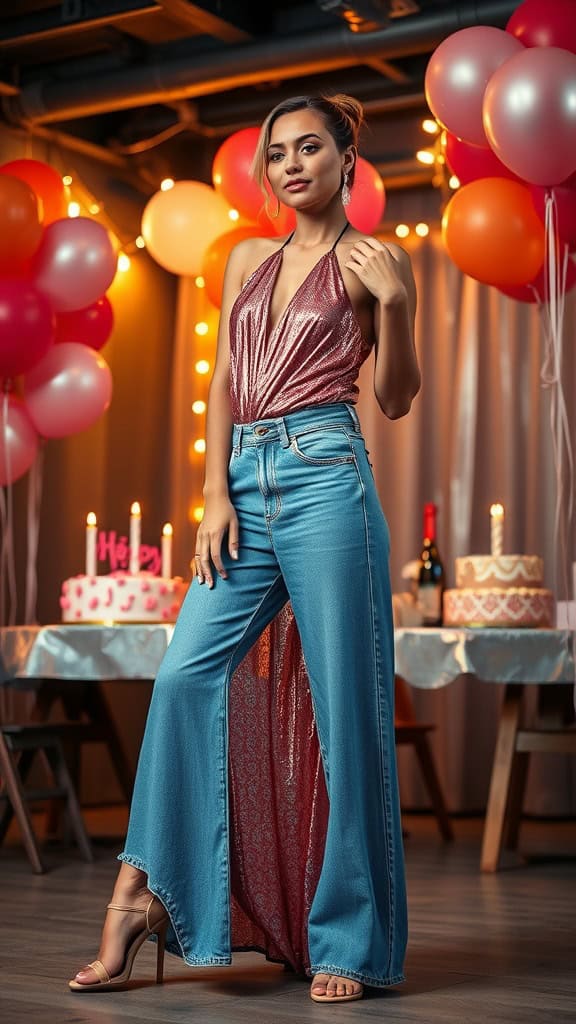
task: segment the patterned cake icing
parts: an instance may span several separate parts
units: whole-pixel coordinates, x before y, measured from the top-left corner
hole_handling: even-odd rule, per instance
[[[65,580],[62,584],[60,602],[62,621],[68,623],[91,623],[114,622],[123,623],[172,622],[176,619],[188,587],[181,577],[163,578],[143,570],[135,575],[122,571],[117,571],[104,576],[89,576],[82,574]]]
[[[528,628],[548,627],[552,625],[554,617],[554,597],[550,591],[542,588],[519,587],[507,588],[470,588],[446,590],[444,594],[443,613],[444,624],[448,626]]]
[[[517,587],[522,588],[541,588],[543,579],[543,561],[539,556],[531,555],[505,554],[507,555],[471,555],[455,559],[456,577],[456,586],[459,590],[470,588],[476,590]]]

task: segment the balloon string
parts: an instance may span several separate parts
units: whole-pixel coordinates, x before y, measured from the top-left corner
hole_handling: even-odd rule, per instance
[[[555,552],[553,571],[555,591],[567,601],[570,596],[570,589],[568,567],[568,538],[573,516],[574,496],[574,461],[571,435],[562,377],[562,353],[568,249],[565,245],[560,264],[558,260],[560,248],[558,233],[558,217],[556,200],[553,193],[547,193],[545,204],[545,297],[547,305],[545,316],[545,354],[541,375],[543,386],[550,388],[550,418],[556,487],[556,500],[554,522],[554,538],[558,537],[559,547]],[[561,564],[560,579],[558,572],[558,558]]]
[[[2,548],[0,560],[1,566],[0,574],[2,595],[7,584],[9,607],[7,620],[4,596],[2,602],[2,624],[14,625],[16,621],[17,605],[17,596],[13,524],[14,520],[13,511],[13,488],[11,478],[11,465],[9,435],[9,386],[5,385],[2,401],[2,426],[4,442],[5,469],[6,479],[6,497],[2,504],[2,525],[3,529]]]
[[[27,553],[26,576],[25,605],[25,624],[37,624],[37,594],[38,590],[37,569],[37,559],[39,538],[44,456],[44,449],[41,445],[36,459],[31,468],[28,481],[27,532]]]

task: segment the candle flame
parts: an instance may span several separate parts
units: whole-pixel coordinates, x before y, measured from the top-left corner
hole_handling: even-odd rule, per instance
[[[132,503],[130,510],[130,513],[132,516],[139,517],[141,516],[141,509],[138,501]]]
[[[504,517],[504,509],[501,503],[496,503],[491,505],[490,510],[490,515],[493,517]]]
[[[88,526],[92,527],[96,527],[97,523],[96,513],[90,512],[87,516],[86,522]]]
[[[172,536],[173,534],[173,528],[171,523],[166,523],[163,528],[162,533],[163,536]]]

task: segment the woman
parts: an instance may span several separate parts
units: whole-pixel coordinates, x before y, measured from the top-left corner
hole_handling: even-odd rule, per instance
[[[217,355],[208,404],[204,518],[197,533],[196,572],[156,682],[140,756],[127,838],[97,961],[79,971],[70,987],[87,992],[125,982],[138,948],[147,936],[158,941],[158,977],[161,981],[164,945],[193,965],[230,964],[233,948],[261,948],[312,977],[312,999],[333,1002],[361,998],[364,984],[384,986],[401,982],[407,931],[403,861],[394,746],[392,624],[388,572],[388,534],[354,406],[360,365],[375,347],[374,389],[383,412],[393,420],[407,413],[420,383],[413,338],[415,291],[408,255],[352,229],[343,212],[353,186],[361,106],[350,97],[298,97],[279,104],[264,121],[254,171],[296,215],[297,229],[286,239],[249,239],[234,248],[226,270]],[[306,906],[306,949],[286,954],[279,934],[293,910],[287,895],[266,918],[267,885],[248,895],[239,863],[238,811],[229,807],[229,682],[236,668],[289,598],[293,609],[309,680],[312,710],[329,803],[316,872],[303,865],[311,895]],[[265,934],[264,943],[246,938],[238,913]],[[303,751],[294,771],[302,773]]]

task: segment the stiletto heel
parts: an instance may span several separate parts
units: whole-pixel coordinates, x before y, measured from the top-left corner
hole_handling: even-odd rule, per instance
[[[151,922],[150,911],[154,902],[162,906],[159,900],[153,896],[145,909],[109,903],[107,908],[121,911],[145,914],[146,918],[146,926],[132,938],[125,952],[123,970],[112,978],[109,974],[101,960],[96,960],[86,966],[93,969],[100,981],[94,983],[83,984],[73,979],[69,981],[69,988],[75,991],[92,991],[106,989],[116,989],[125,985],[130,978],[134,961],[138,951],[150,934],[156,933],[158,942],[157,955],[156,984],[161,984],[163,980],[163,971],[166,933],[169,921],[166,910],[156,922]]]

